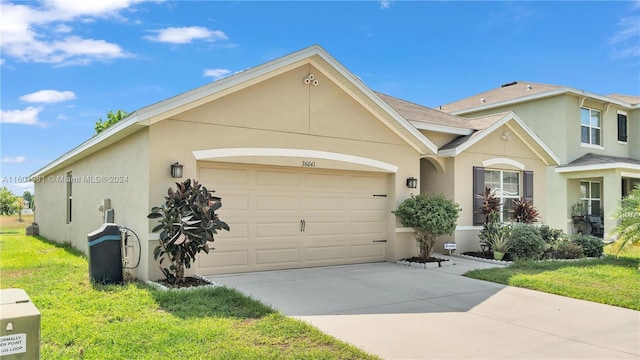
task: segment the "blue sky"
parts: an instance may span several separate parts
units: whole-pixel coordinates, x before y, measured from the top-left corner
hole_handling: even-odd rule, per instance
[[[129,112],[309,46],[319,44],[374,90],[433,108],[517,80],[568,86],[602,95],[614,93],[640,96],[640,1],[572,2],[418,2],[410,1],[304,2],[252,2],[97,0],[60,0],[17,2],[1,1],[0,107],[0,171],[3,184],[17,194],[33,190],[33,184],[22,183],[22,179],[91,137],[94,132],[94,123],[112,110],[121,109]]]

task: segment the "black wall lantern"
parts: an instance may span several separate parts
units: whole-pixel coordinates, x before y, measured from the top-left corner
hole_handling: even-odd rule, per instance
[[[406,186],[409,188],[413,189],[417,188],[418,181],[419,180],[413,177],[409,177],[411,178],[407,178],[406,182]]]
[[[183,165],[182,165],[177,162],[176,163],[171,165],[171,176],[174,178],[182,178],[183,176]]]

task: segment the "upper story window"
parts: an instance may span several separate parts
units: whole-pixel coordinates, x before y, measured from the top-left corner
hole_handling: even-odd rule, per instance
[[[602,145],[601,136],[601,112],[597,110],[585,108],[581,108],[581,142],[584,144],[598,145]]]
[[[627,115],[625,114],[618,113],[617,115],[618,129],[618,141],[623,142],[627,142]]]

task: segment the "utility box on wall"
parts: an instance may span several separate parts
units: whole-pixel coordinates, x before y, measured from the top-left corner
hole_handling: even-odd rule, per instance
[[[4,289],[0,291],[0,360],[40,359],[40,313],[23,289]]]

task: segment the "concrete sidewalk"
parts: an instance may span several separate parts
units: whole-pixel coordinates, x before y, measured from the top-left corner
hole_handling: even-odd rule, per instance
[[[465,259],[452,258],[456,265],[430,269],[420,269],[388,263],[379,263],[214,276],[206,278],[239,290],[271,305],[286,315],[295,317],[310,323],[322,331],[387,359],[640,359],[640,312],[467,278],[459,275],[471,269],[497,266]]]

